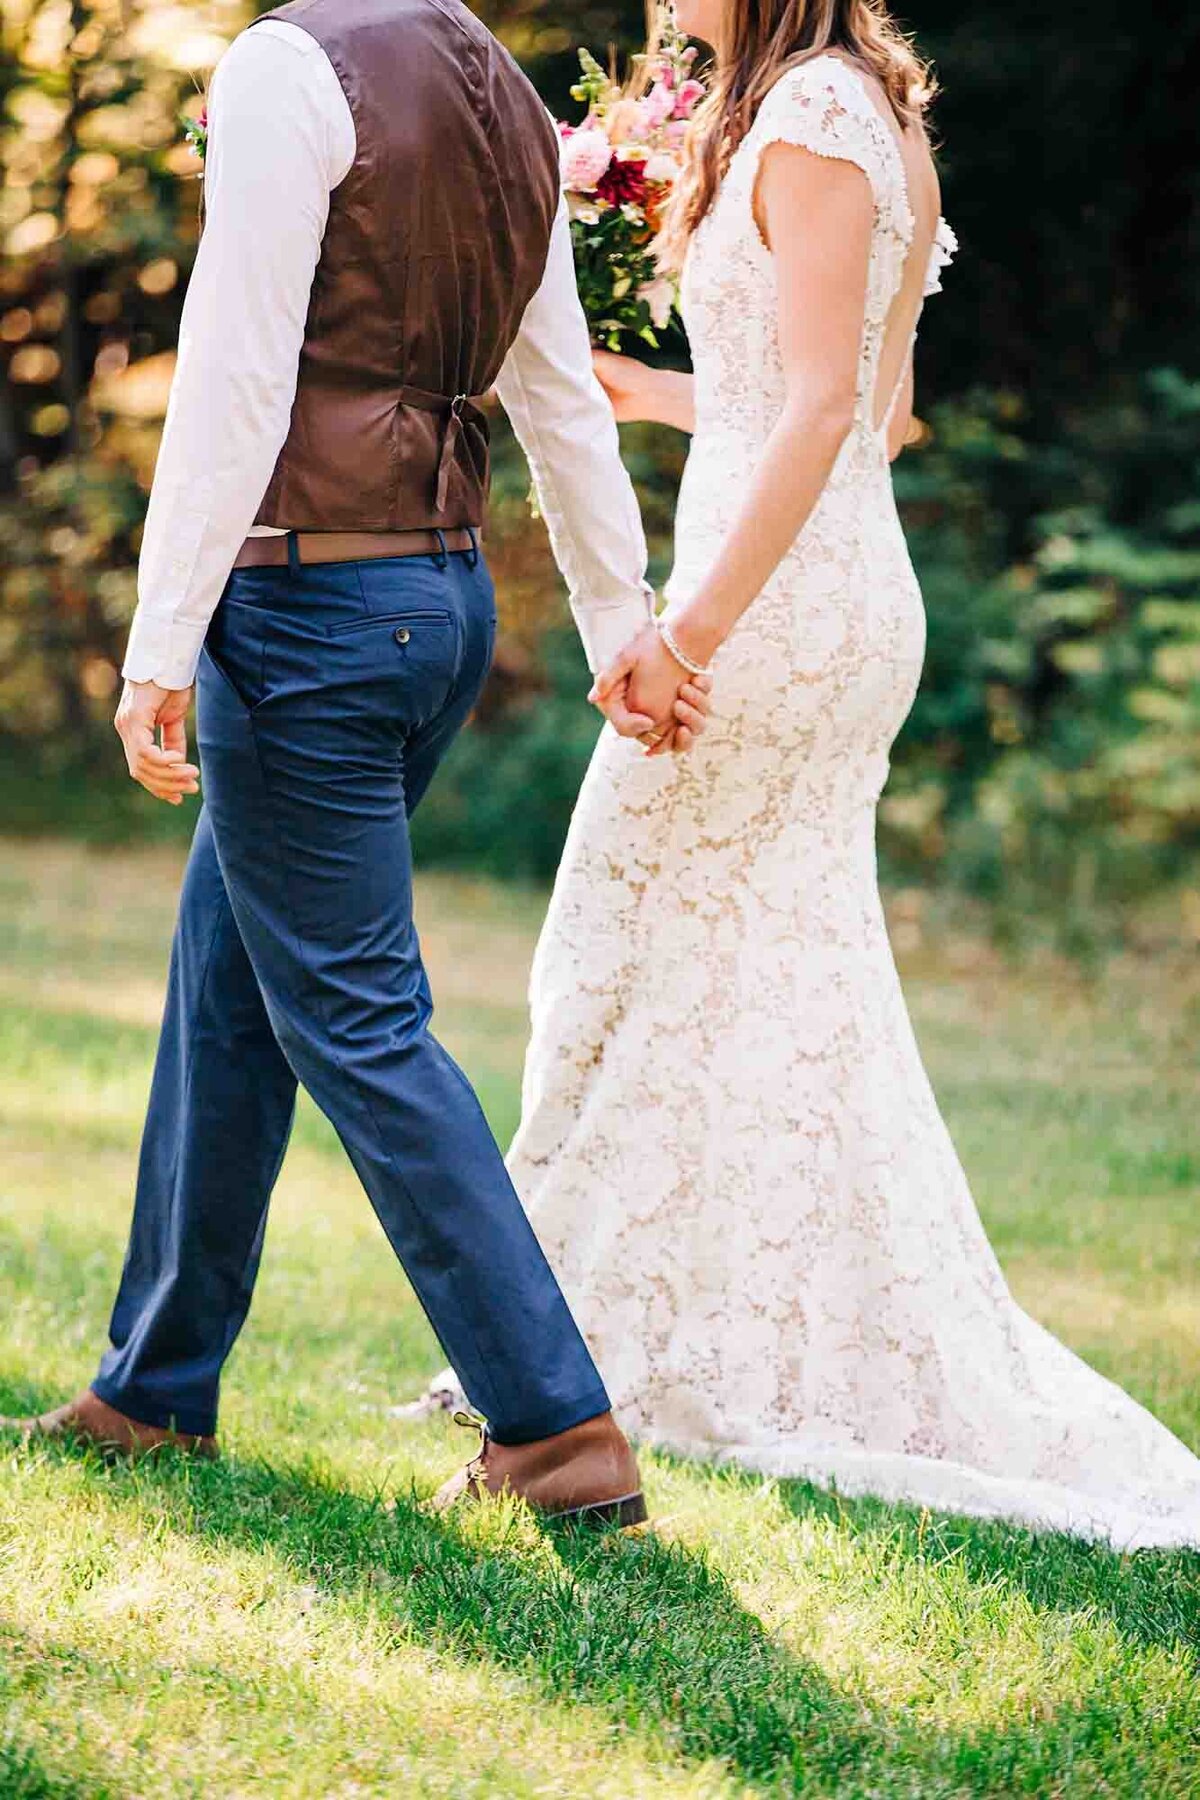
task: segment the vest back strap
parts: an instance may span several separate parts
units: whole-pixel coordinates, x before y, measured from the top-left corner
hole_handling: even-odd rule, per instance
[[[486,395],[471,396],[464,394],[449,397],[406,386],[400,391],[401,404],[437,415],[446,414],[435,482],[434,506],[437,513],[442,513],[446,505],[449,481],[464,420],[477,425],[486,433],[488,424],[481,410]]]

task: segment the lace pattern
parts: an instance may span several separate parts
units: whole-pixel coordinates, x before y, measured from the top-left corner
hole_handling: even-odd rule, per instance
[[[781,138],[858,163],[873,184],[875,221],[854,427],[806,529],[718,655],[714,722],[691,758],[650,760],[606,730],[580,796],[531,980],[532,1036],[511,1170],[628,1429],[676,1450],[976,1514],[999,1513],[1124,1544],[1200,1542],[1200,1463],[1146,1412],[1048,1336],[1010,1298],[924,1074],[887,942],[874,864],[874,819],[893,741],[915,694],[925,645],[922,603],[896,512],[884,444],[872,421],[881,344],[915,231],[898,147],[858,78],[841,60],[824,56],[788,73],[767,98],[691,248],[683,294],[696,367],[697,427],[680,498],[671,598],[688,595],[715,557],[784,399],[772,266],[751,214],[755,172],[765,144]],[[930,259],[931,292],[954,248],[944,227]]]

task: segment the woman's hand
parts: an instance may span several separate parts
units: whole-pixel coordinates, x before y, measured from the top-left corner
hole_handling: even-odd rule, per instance
[[[650,367],[634,358],[595,348],[593,352],[593,367],[620,424],[644,421],[668,425],[688,433],[694,432],[694,379],[691,373]]]
[[[592,353],[594,370],[620,424],[650,419],[649,396],[654,372],[639,360],[596,348]]]

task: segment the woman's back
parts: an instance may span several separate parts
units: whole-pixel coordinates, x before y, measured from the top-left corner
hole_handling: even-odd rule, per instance
[[[895,390],[902,384],[939,236],[939,188],[924,133],[918,126],[902,134],[878,86],[842,56],[826,54],[792,65],[769,90],[750,129],[734,153],[712,208],[694,235],[684,271],[683,297],[695,368],[695,433],[678,505],[675,566],[666,596],[674,604],[696,590],[738,517],[750,482],[788,401],[780,281],[761,201],[769,150],[780,143],[850,165],[864,175],[871,193],[869,260],[857,346],[854,422],[803,532],[739,627],[734,639],[795,637],[785,619],[804,617],[806,633],[830,613],[830,631],[842,631],[854,583],[845,570],[870,566],[877,627],[887,614],[902,622],[907,645],[895,719],[891,706],[880,708],[880,750],[907,707],[924,634],[919,598],[892,497],[885,428]],[[801,220],[787,253],[808,252]],[[753,673],[748,668],[746,704],[752,704]],[[823,255],[819,234],[813,234],[812,256]]]
[[[735,151],[715,203],[694,236],[684,273],[684,306],[696,369],[697,437],[736,438],[748,454],[762,444],[784,402],[783,368],[779,350],[778,294],[773,263],[757,201],[763,157],[773,143],[784,142],[858,166],[871,185],[875,213],[858,379],[858,427],[869,434],[880,426],[905,368],[939,238],[939,196],[936,174],[923,131],[917,126],[902,133],[877,85],[842,56],[827,54],[791,66],[768,92],[749,132]]]
[[[947,234],[942,218],[940,185],[926,130],[921,122],[901,128],[877,80],[849,64],[858,75],[886,130],[891,134],[901,164],[912,225],[910,243],[899,285],[888,315],[880,357],[873,415],[877,430],[884,425],[893,400],[905,374],[930,281],[937,247]]]

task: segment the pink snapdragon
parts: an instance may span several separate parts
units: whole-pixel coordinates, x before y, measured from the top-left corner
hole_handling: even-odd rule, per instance
[[[676,96],[669,85],[664,80],[658,80],[641,102],[643,126],[646,131],[652,133],[658,130],[674,116],[676,105]]]
[[[690,119],[699,101],[704,97],[705,88],[698,80],[691,78],[683,83],[677,93],[672,117],[677,121],[686,121]]]

